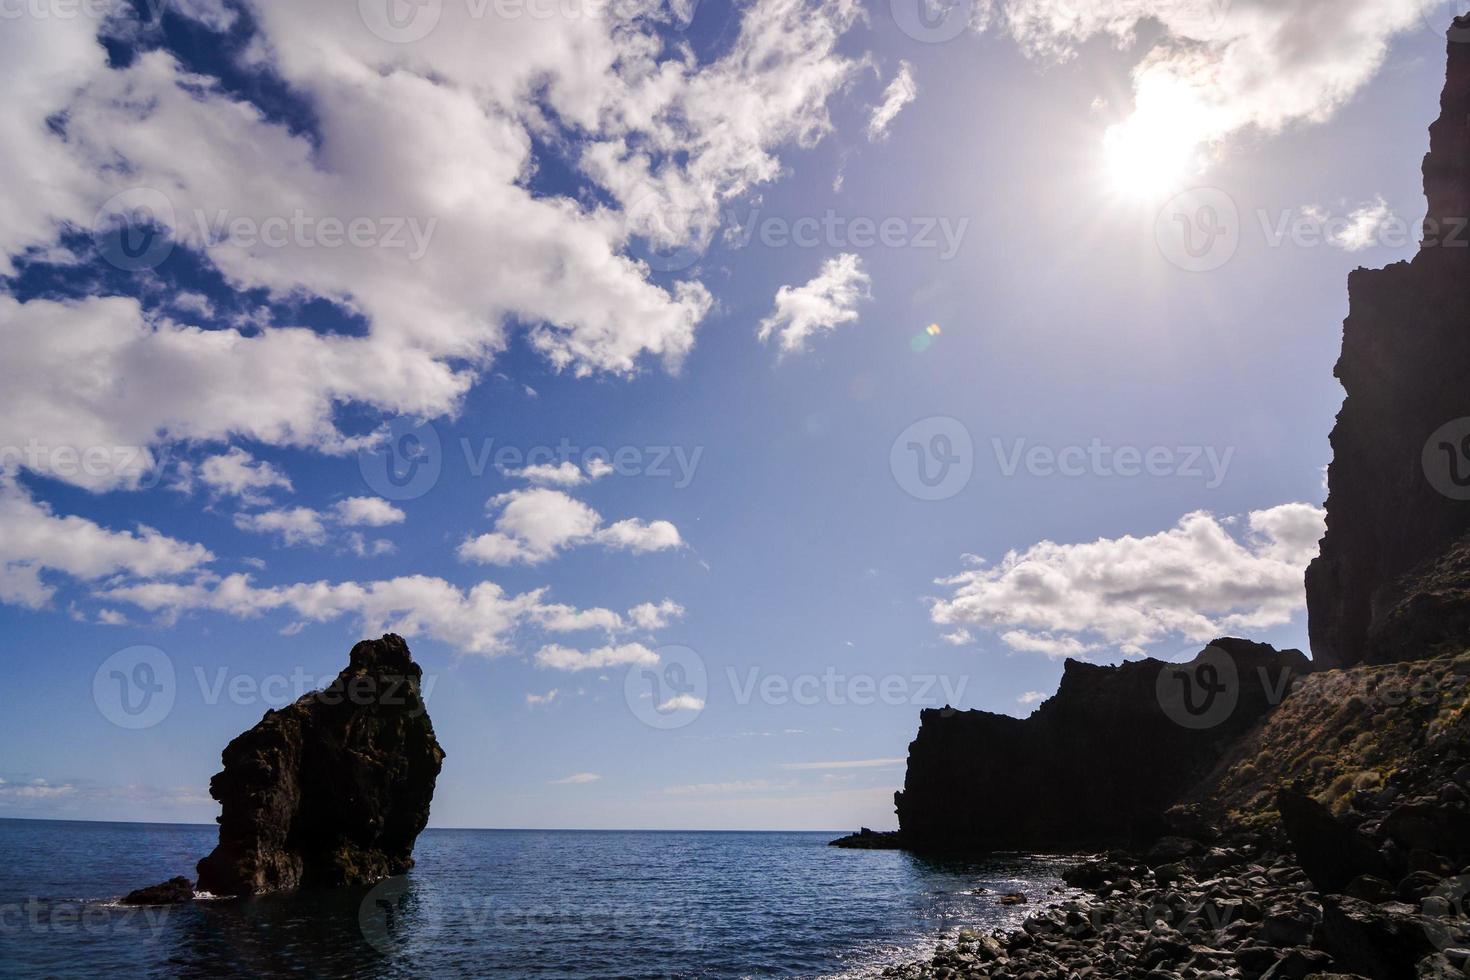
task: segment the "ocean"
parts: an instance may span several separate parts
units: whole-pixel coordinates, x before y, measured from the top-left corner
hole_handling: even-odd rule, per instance
[[[1004,854],[983,860],[937,860],[891,851],[851,851],[826,846],[839,832],[806,833],[536,831],[429,829],[418,840],[414,871],[366,889],[131,910],[115,902],[129,890],[193,871],[194,862],[216,842],[214,826],[0,820],[0,977],[182,976],[739,978],[744,977],[870,977],[896,962],[928,955],[941,935],[960,926],[1015,926],[1027,907],[1001,907],[998,895],[1023,890],[1035,904],[1059,886],[1063,858]]]

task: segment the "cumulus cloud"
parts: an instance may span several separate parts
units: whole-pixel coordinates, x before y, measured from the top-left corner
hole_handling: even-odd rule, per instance
[[[901,61],[897,72],[886,88],[879,104],[872,109],[867,128],[868,141],[876,142],[886,139],[892,122],[903,108],[916,99],[918,91],[911,64],[906,61]]]
[[[248,502],[258,502],[266,499],[266,492],[275,489],[292,491],[292,483],[286,474],[268,462],[257,460],[249,453],[236,446],[224,453],[210,456],[201,461],[197,468],[197,478],[217,495],[238,497]]]
[[[1287,623],[1304,605],[1303,575],[1324,530],[1325,512],[1306,503],[1290,503],[1248,514],[1243,525],[1202,511],[1186,515],[1172,528],[1143,538],[1130,536],[1076,544],[1044,542],[1007,554],[998,565],[977,567],[938,581],[953,591],[932,603],[931,618],[939,626],[981,629],[994,632],[1011,648],[1054,656],[1076,656],[1106,647],[1137,655],[1148,645],[1170,637],[1198,643],[1234,631],[1256,631]]]
[[[42,573],[56,573],[89,582],[116,575],[145,578],[176,575],[194,570],[214,559],[205,547],[169,537],[143,524],[132,531],[111,530],[79,516],[58,516],[45,504],[33,499],[15,483],[0,477],[0,601],[38,609],[46,605],[55,594],[56,588],[45,581]]]
[[[532,343],[559,371],[630,374],[651,360],[677,371],[712,300],[699,281],[656,284],[635,242],[701,245],[722,202],[779,176],[781,147],[814,145],[831,129],[827,105],[861,64],[837,52],[838,41],[861,14],[856,0],[759,0],[743,9],[737,34],[724,54],[705,63],[658,33],[663,9],[638,3],[548,25],[536,18],[483,18],[463,4],[444,4],[437,28],[414,44],[393,43],[366,29],[356,4],[314,9],[282,0],[251,4],[253,38],[235,67],[277,80],[311,107],[312,132],[292,127],[213,78],[193,74],[162,47],[110,65],[95,18],[19,18],[0,37],[0,76],[9,95],[0,117],[5,153],[0,161],[0,273],[13,272],[16,256],[75,262],[61,243],[63,230],[89,229],[99,211],[133,213],[143,203],[177,247],[194,251],[238,290],[263,290],[273,298],[321,297],[366,321],[362,335],[329,335],[267,318],[244,329],[207,329],[146,315],[129,297],[0,302],[0,443],[139,448],[137,464],[98,475],[57,472],[42,459],[36,470],[96,489],[140,486],[158,439],[254,441],[340,452],[354,448],[336,427],[337,408],[354,403],[387,413],[432,417],[455,413],[465,392],[506,345],[508,324],[525,324]],[[533,193],[537,138],[572,134],[583,184],[602,193],[577,197]],[[177,11],[215,31],[240,27],[235,6],[215,0],[190,0]],[[364,229],[362,246],[324,247],[326,223],[299,234],[292,223],[301,214]],[[200,305],[178,304],[175,312],[203,315]],[[260,234],[235,235],[236,222]]]
[[[587,544],[595,544],[610,548],[640,552],[678,548],[682,543],[677,528],[670,522],[626,519],[604,527],[599,512],[561,491],[542,487],[534,487],[498,495],[489,501],[489,507],[500,510],[492,532],[466,539],[457,550],[461,560],[486,564],[541,563],[567,548]]]
[[[326,541],[327,532],[320,513],[308,507],[296,507],[235,514],[234,523],[239,530],[255,533],[278,535],[284,545],[320,545]]]
[[[335,519],[344,526],[359,526],[380,527],[403,522],[406,518],[404,511],[385,500],[375,497],[350,497],[339,501],[334,507]]]
[[[659,663],[659,656],[653,651],[639,643],[604,646],[587,651],[581,651],[556,644],[548,644],[536,652],[534,660],[538,666],[565,671],[577,671],[634,665],[651,665]]]
[[[862,301],[870,299],[870,277],[862,270],[860,258],[854,253],[844,253],[825,262],[817,276],[802,286],[783,286],[776,292],[774,312],[761,321],[757,337],[763,342],[776,335],[781,356],[804,350],[809,337],[831,331],[858,318],[857,306]]]
[[[1042,692],[1034,691],[1028,691],[1017,697],[1017,702],[1022,705],[1027,706],[1037,704],[1047,699],[1047,695]]]

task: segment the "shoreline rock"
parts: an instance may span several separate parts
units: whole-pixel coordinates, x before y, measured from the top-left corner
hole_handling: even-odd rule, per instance
[[[193,885],[187,877],[177,876],[165,882],[132,891],[120,900],[122,905],[168,905],[185,903],[193,900],[194,894]]]
[[[830,841],[828,846],[851,849],[904,849],[907,844],[899,831],[876,831],[863,827],[858,832]]]

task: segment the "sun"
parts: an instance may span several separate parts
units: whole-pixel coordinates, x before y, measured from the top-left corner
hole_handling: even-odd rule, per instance
[[[1206,113],[1187,86],[1159,79],[1161,83],[1139,88],[1135,112],[1128,119],[1109,128],[1103,139],[1104,164],[1109,184],[1115,192],[1128,197],[1147,200],[1161,198],[1177,192],[1191,179],[1203,171],[1204,158],[1201,149],[1207,138]]]

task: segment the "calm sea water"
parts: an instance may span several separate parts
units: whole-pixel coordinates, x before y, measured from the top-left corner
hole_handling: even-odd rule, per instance
[[[427,830],[419,839],[414,872],[367,889],[325,894],[198,902],[189,906],[133,910],[116,906],[116,898],[132,888],[186,873],[215,843],[215,827],[0,820],[0,977],[287,975],[361,977],[864,977],[895,961],[929,953],[939,935],[962,925],[1011,925],[1024,916],[1024,909],[998,907],[996,893],[1022,889],[1036,901],[1059,885],[1060,859],[1008,855],[980,862],[936,861],[895,852],[849,851],[825,846],[835,833],[752,833]]]

